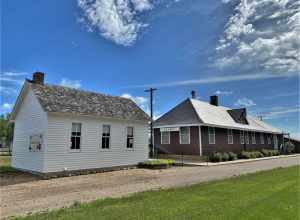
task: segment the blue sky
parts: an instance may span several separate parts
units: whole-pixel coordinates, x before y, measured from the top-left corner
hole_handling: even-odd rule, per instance
[[[27,0],[22,1],[10,0],[1,0],[1,98],[0,113],[10,112],[25,78],[30,78],[33,71],[41,71],[46,73],[46,82],[50,84],[59,84],[114,95],[122,95],[133,99],[148,112],[148,97],[143,89],[153,86],[158,89],[155,95],[155,113],[156,117],[164,113],[183,100],[190,96],[190,91],[195,89],[200,99],[207,101],[210,95],[217,94],[222,105],[234,108],[245,106],[253,116],[263,115],[264,120],[295,135],[300,137],[299,118],[299,95],[300,49],[299,36],[300,3],[294,0],[211,0],[207,1],[185,0],[91,0],[66,1],[52,0],[45,1]]]

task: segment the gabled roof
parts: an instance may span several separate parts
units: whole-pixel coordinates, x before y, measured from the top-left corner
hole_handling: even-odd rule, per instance
[[[229,113],[230,108],[225,107],[221,106],[214,106],[207,102],[201,101],[197,99],[188,99],[174,108],[170,111],[176,112],[178,118],[182,115],[180,109],[176,108],[184,103],[191,103],[189,104],[185,104],[186,107],[192,109],[196,112],[197,118],[193,116],[192,117],[188,116],[189,123],[186,123],[187,118],[183,117],[181,122],[177,117],[176,123],[168,123],[173,121],[169,116],[169,112],[164,115],[155,121],[154,126],[156,127],[167,126],[175,124],[179,125],[192,124],[199,124],[218,127],[246,130],[260,131],[264,132],[281,133],[281,131],[271,126],[266,123],[255,118],[250,116],[246,116],[248,124],[237,123]]]
[[[149,116],[130,99],[116,96],[111,96],[93,92],[84,91],[76,89],[61,86],[51,85],[46,84],[44,85],[33,83],[26,81],[31,87],[34,94],[37,98],[42,107],[45,112],[58,113],[63,113],[75,115],[93,116],[106,118],[110,118],[133,121],[150,121]]]

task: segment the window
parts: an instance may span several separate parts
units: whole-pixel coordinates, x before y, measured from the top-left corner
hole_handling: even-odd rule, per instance
[[[170,132],[168,131],[165,131],[161,132],[161,144],[170,144]]]
[[[243,144],[245,143],[244,135],[244,131],[240,131],[240,143]]]
[[[71,148],[72,150],[79,149],[80,149],[81,139],[81,123],[72,123],[71,141]]]
[[[102,149],[109,149],[110,147],[110,125],[103,125],[102,130]]]
[[[278,149],[278,142],[277,135],[273,135],[273,141],[275,150],[276,149]]]
[[[40,151],[42,147],[43,138],[42,134],[36,134],[38,135],[33,135],[29,137],[30,141],[29,150],[32,151]]]
[[[132,127],[127,127],[127,140],[126,144],[127,142],[126,147],[130,149],[134,148],[133,147],[134,141],[134,128]]]
[[[215,128],[213,127],[208,127],[208,134],[209,138],[208,136],[209,142],[209,144],[215,144]]]
[[[249,135],[248,131],[245,131],[245,134],[246,144],[249,144]]]
[[[271,144],[271,138],[268,134],[267,138],[268,144]]]
[[[261,133],[260,136],[260,143],[263,144],[264,144],[264,133]]]
[[[227,131],[228,137],[228,144],[233,144],[233,130],[232,129],[228,129]]]
[[[256,144],[256,141],[255,132],[252,132],[252,144]]]
[[[188,127],[180,127],[180,144],[190,144],[190,128]]]

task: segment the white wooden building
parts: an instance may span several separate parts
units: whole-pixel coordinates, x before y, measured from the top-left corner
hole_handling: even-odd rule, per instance
[[[15,124],[14,133],[12,157],[12,166],[18,169],[32,171],[40,173],[46,173],[79,170],[103,168],[116,167],[134,165],[148,158],[148,125],[149,119],[148,115],[135,104],[132,100],[120,97],[111,96],[64,87],[44,84],[44,73],[33,73],[33,80],[26,80],[14,107],[11,117]]]

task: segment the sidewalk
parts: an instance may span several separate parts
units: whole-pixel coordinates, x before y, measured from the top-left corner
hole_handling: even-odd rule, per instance
[[[214,162],[198,162],[186,160],[180,161],[182,160],[176,160],[176,164],[179,165],[194,166],[211,166],[226,165],[242,163],[254,162],[256,161],[269,160],[281,158],[297,157],[300,156],[300,154],[294,154],[290,155],[283,155],[268,157],[259,158],[251,159],[240,159],[232,161],[218,162],[212,163]]]

